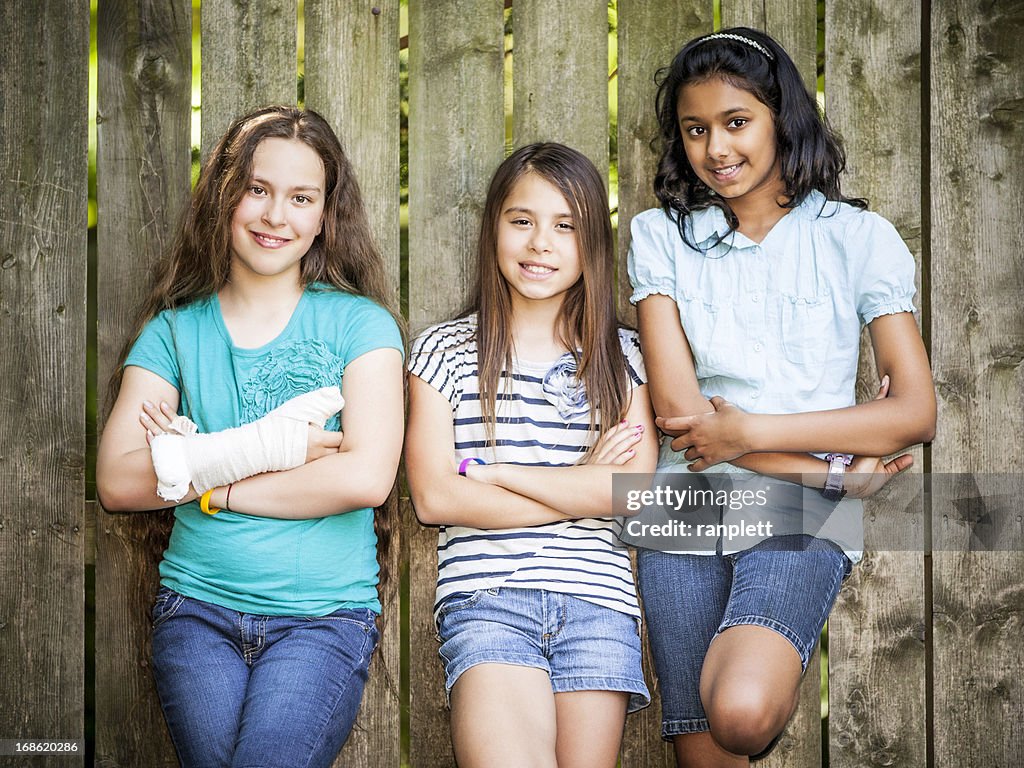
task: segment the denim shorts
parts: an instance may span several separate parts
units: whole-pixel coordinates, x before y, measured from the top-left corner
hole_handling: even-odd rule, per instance
[[[184,766],[286,768],[293,766],[329,768],[345,741],[359,710],[372,653],[377,643],[376,613],[368,609],[342,609],[323,617],[270,616],[242,613],[160,587],[153,610],[153,666],[160,702],[180,761]]]
[[[439,652],[445,666],[447,693],[465,671],[478,664],[497,663],[540,668],[548,673],[554,693],[591,690],[623,691],[631,694],[627,712],[632,712],[649,705],[650,697],[642,672],[639,629],[639,620],[624,613],[564,594],[538,589],[494,588],[452,595],[442,603],[437,614]]]
[[[709,727],[699,694],[700,676],[704,658],[712,640],[725,629],[739,625],[757,625],[774,630],[793,644],[805,669],[845,577],[849,574],[853,564],[833,542],[808,536],[769,538],[748,550],[722,556],[675,554],[646,549],[638,550],[638,575],[654,662],[662,699],[662,738],[669,740],[676,735],[708,731]]]

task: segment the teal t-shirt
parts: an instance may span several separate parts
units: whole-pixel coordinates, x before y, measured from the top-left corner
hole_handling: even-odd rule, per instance
[[[266,345],[248,350],[233,345],[215,295],[158,315],[146,325],[124,363],[149,370],[172,384],[181,394],[180,412],[193,420],[202,432],[218,431],[254,421],[291,398],[324,386],[341,385],[347,363],[378,347],[403,350],[400,332],[390,314],[371,300],[317,284],[307,287],[283,333]],[[161,583],[185,595],[251,614],[322,616],[342,608],[366,607],[378,612],[376,545],[372,508],[307,520],[279,520],[223,511],[214,516],[202,514],[196,501],[178,506],[170,542],[160,566]],[[338,430],[345,413],[332,418],[326,429]]]

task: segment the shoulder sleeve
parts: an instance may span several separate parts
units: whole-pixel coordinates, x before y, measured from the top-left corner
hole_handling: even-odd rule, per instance
[[[631,389],[647,383],[647,376],[641,352],[638,332],[627,329],[619,329],[618,334],[621,346],[626,360],[627,372],[630,381]]]
[[[405,358],[405,351],[402,337],[396,322],[388,311],[371,300],[362,298],[346,319],[352,331],[347,335],[342,352],[346,364],[367,352],[383,348],[397,349]]]
[[[445,396],[453,406],[457,403],[461,393],[462,369],[467,361],[468,348],[471,334],[456,321],[431,327],[418,336],[413,343],[410,352],[408,370]]]
[[[627,261],[628,274],[633,290],[630,300],[634,305],[651,294],[662,294],[675,298],[676,290],[675,264],[673,256],[675,244],[670,238],[679,239],[678,230],[661,209],[652,209],[635,216],[630,223],[631,241]]]
[[[894,226],[881,216],[870,212],[859,212],[845,234],[846,247],[852,250],[852,265],[855,272],[854,279],[857,311],[862,323],[868,324],[881,315],[915,311],[913,300],[915,292],[915,263],[913,257]]]
[[[147,323],[128,353],[124,366],[135,366],[151,371],[167,381],[180,391],[182,387],[181,383],[180,366],[175,341],[174,310],[165,310]]]

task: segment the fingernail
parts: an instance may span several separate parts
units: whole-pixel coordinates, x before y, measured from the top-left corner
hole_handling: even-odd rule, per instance
[[[620,425],[623,425],[628,423],[628,420],[624,418],[620,423]]]
[[[143,405],[149,408],[150,408],[154,407],[152,402],[145,400]]]
[[[640,424],[636,426],[636,430],[638,433],[642,433],[645,429],[643,424]]]

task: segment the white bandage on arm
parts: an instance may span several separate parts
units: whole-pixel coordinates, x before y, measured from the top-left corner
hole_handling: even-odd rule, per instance
[[[257,421],[239,427],[208,434],[197,434],[195,425],[185,417],[177,417],[170,426],[182,434],[165,434],[154,437],[151,443],[153,465],[158,478],[157,493],[164,500],[177,502],[187,494],[190,485],[199,493],[266,472],[288,470],[305,463],[309,423],[323,428],[327,420],[345,405],[338,386],[319,389],[289,400]]]

